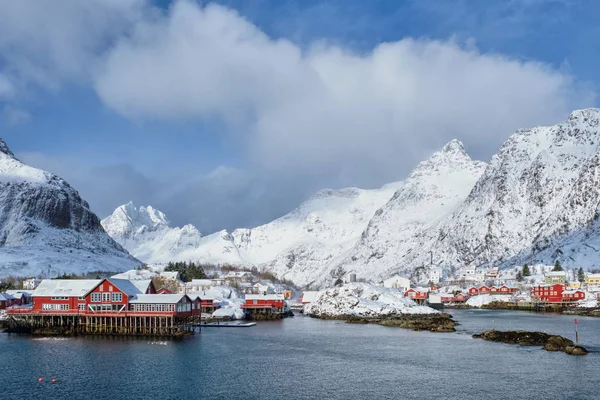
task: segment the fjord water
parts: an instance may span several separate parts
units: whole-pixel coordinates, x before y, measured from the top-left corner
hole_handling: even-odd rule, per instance
[[[457,310],[452,313],[461,324],[457,333],[429,333],[372,325],[354,325],[336,321],[326,321],[300,316],[283,321],[265,322],[251,328],[204,328],[202,334],[179,342],[132,339],[104,339],[89,338],[43,339],[4,334],[0,335],[0,399],[147,399],[368,399],[372,398],[407,399],[504,399],[509,398],[600,399],[597,377],[600,367],[600,319],[578,317],[581,343],[592,352],[583,358],[544,351],[537,348],[494,343],[471,338],[472,333],[494,328],[501,330],[522,329],[542,331],[574,338],[573,317],[519,312],[483,310]],[[42,384],[37,381],[40,376],[46,379]],[[49,383],[52,378],[59,380],[56,384]]]

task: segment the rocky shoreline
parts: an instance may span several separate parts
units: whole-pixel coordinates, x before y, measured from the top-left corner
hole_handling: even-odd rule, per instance
[[[498,342],[508,344],[517,344],[521,346],[540,346],[547,351],[561,351],[573,355],[585,355],[589,352],[583,346],[576,345],[570,340],[561,336],[548,334],[542,332],[520,331],[503,331],[489,330],[478,334],[474,334],[472,338],[480,338],[484,340]]]
[[[459,305],[447,306],[444,308],[451,309],[474,309],[481,310],[485,309],[490,310],[505,310],[518,311],[541,312],[547,312],[558,313],[566,315],[577,315],[595,317],[600,317],[600,308],[568,308],[566,310],[564,306],[557,306],[553,307],[551,303],[545,309],[541,310],[530,308],[524,308],[516,306],[515,303],[495,301],[478,307],[463,304]]]
[[[437,314],[409,314],[396,316],[376,317],[361,317],[350,315],[340,315],[336,316],[324,315],[309,315],[313,318],[332,320],[343,320],[348,323],[359,324],[376,324],[384,326],[396,327],[418,331],[443,332],[455,332],[456,321],[453,320],[451,315],[443,313]]]

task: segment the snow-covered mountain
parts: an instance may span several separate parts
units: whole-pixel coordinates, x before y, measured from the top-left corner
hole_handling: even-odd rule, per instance
[[[598,266],[600,261],[600,241],[598,235],[598,207],[600,203],[600,195],[598,187],[600,130],[600,109],[587,109],[573,112],[565,122],[554,126],[520,130],[511,136],[493,157],[484,173],[467,199],[437,233],[439,240],[429,246],[438,262],[452,265],[497,263],[501,265],[524,262],[532,257],[538,262],[553,263],[558,258],[568,265],[588,267]]]
[[[166,263],[170,261],[183,261],[194,260],[212,263],[244,264],[230,234],[224,231],[203,237],[199,231],[191,224],[181,227],[171,227],[167,217],[160,211],[150,206],[136,208],[131,202],[117,208],[111,215],[100,222],[108,234],[138,259],[148,263]]]
[[[301,285],[323,286],[351,271],[357,272],[363,278],[377,278],[383,276],[396,262],[399,240],[409,239],[428,227],[436,224],[455,209],[466,197],[485,167],[484,163],[472,160],[467,156],[461,143],[454,140],[417,167],[405,181],[388,184],[379,189],[369,190],[350,188],[335,190],[321,190],[290,213],[267,224],[250,229],[237,229],[231,235],[224,231],[195,241],[193,250],[156,253],[144,252],[147,248],[161,249],[170,247],[166,232],[176,228],[165,228],[161,223],[158,235],[155,228],[148,228],[146,224],[130,226],[120,221],[125,206],[119,207],[112,216],[103,221],[104,228],[135,256],[147,262],[154,263],[177,259],[186,260],[191,259],[221,263],[248,265],[256,265]],[[389,248],[389,254],[377,264],[371,254],[377,249],[383,253]],[[128,220],[148,219],[132,215]],[[139,230],[141,235],[134,234]]]
[[[141,263],[131,256],[104,231],[97,216],[90,210],[89,206],[67,182],[55,175],[26,165],[17,159],[2,139],[0,139],[0,277],[11,275],[20,276],[53,276],[65,273],[82,273],[100,270],[107,271],[122,271],[136,267]]]
[[[345,257],[337,262],[339,268],[333,272],[342,275],[351,272],[364,277],[370,276],[383,279],[401,270],[411,270],[424,263],[414,263],[415,255],[423,255],[423,247],[436,239],[430,232],[435,233],[444,222],[462,203],[468,196],[476,182],[482,175],[486,167],[485,163],[473,160],[467,155],[461,142],[453,140],[425,161],[419,163],[390,200],[376,212],[356,245]]]
[[[420,267],[438,266],[448,270],[464,266],[510,266],[530,261],[552,264],[558,259],[566,266],[591,268],[600,266],[600,109],[573,111],[566,122],[553,126],[519,130],[509,138],[487,164],[470,159],[459,141],[453,140],[427,160],[420,163],[406,179],[376,190],[346,189],[320,191],[288,214],[267,224],[251,229],[237,229],[231,234],[224,231],[196,240],[192,251],[172,253],[180,259],[198,259],[221,263],[256,265],[301,285],[326,286],[334,279],[353,273],[368,280],[379,280],[399,272],[409,273]],[[120,241],[127,246],[128,241],[114,235]]]

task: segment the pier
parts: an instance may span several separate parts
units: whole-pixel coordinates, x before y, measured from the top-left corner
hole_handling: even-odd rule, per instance
[[[180,317],[173,313],[151,314],[147,313],[125,312],[117,315],[110,313],[105,314],[79,313],[43,313],[20,310],[20,312],[10,312],[7,322],[8,332],[14,332],[47,335],[96,335],[119,336],[145,336],[178,337],[192,334],[201,327],[199,316],[185,317]]]

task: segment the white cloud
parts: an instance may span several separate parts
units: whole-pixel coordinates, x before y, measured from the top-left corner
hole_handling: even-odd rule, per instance
[[[66,83],[92,84],[101,99],[110,109],[136,120],[177,120],[214,119],[226,121],[236,146],[242,147],[252,163],[247,171],[221,167],[195,178],[175,176],[164,179],[144,175],[129,164],[82,169],[83,162],[54,162],[28,156],[34,163],[58,172],[78,188],[100,215],[107,215],[116,205],[132,200],[139,204],[151,204],[166,212],[175,223],[195,222],[203,232],[264,222],[292,209],[304,197],[321,188],[351,185],[371,187],[402,178],[419,161],[454,137],[461,139],[473,155],[487,159],[514,129],[563,120],[573,108],[592,105],[594,94],[565,72],[541,63],[478,51],[474,41],[407,39],[382,44],[362,54],[340,45],[317,42],[304,49],[287,39],[273,39],[231,9],[215,5],[200,6],[194,2],[177,0],[167,12],[156,10],[144,0],[65,0],[60,2],[0,1],[0,101],[37,86],[56,90]],[[25,112],[12,105],[8,110]]]
[[[463,46],[452,39],[447,41],[404,39],[397,42],[381,44],[368,53],[358,54],[342,47],[317,44],[305,51],[288,40],[273,40],[235,12],[221,6],[209,5],[203,8],[191,2],[178,1],[166,15],[137,22],[133,35],[121,39],[108,54],[103,67],[98,70],[95,84],[100,97],[110,107],[128,117],[181,119],[218,117],[230,122],[232,130],[244,134],[250,156],[259,168],[271,174],[348,177],[349,182],[366,184],[397,178],[417,161],[456,136],[482,156],[487,157],[516,128],[555,122],[565,118],[572,108],[590,105],[595,95],[584,87],[578,87],[572,77],[540,63],[513,59],[500,55],[479,52],[473,45]]]
[[[56,89],[65,81],[73,81],[86,82],[100,51],[117,36],[123,33],[135,19],[140,18],[145,5],[145,0],[72,0],[50,1],[20,0],[18,1],[0,1],[0,59],[5,70],[10,71],[14,86],[38,85],[44,88]]]

